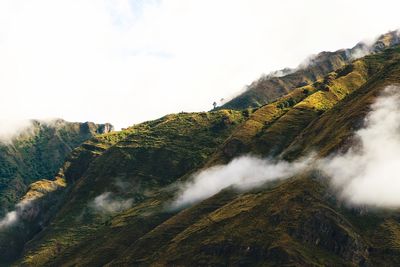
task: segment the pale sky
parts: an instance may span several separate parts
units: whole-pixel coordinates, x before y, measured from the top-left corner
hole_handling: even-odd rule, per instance
[[[213,101],[232,96],[261,75],[285,67],[294,67],[311,54],[353,46],[360,40],[373,38],[380,34],[400,27],[399,11],[400,1],[364,1],[278,0],[274,1],[258,0],[84,0],[0,0],[0,88],[2,95],[0,99],[0,129],[9,129],[15,121],[31,118],[40,119],[57,117],[72,121],[111,122],[118,128],[180,111],[202,111],[211,109]]]

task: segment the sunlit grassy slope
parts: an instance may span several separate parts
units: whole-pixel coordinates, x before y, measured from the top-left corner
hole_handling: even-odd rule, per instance
[[[290,74],[280,77],[263,76],[258,80],[252,83],[248,86],[247,90],[242,93],[222,106],[222,108],[237,109],[241,109],[251,107],[258,107],[272,102],[296,88],[311,84],[327,75],[329,73],[339,69],[353,61],[355,56],[357,56],[368,50],[372,53],[376,53],[399,44],[400,40],[397,30],[381,35],[368,49],[364,44],[360,43],[350,49],[343,49],[333,52],[322,52],[308,60],[298,68],[293,70]]]
[[[371,103],[386,85],[400,83],[400,48],[396,47],[355,61],[330,73],[311,84],[296,88],[278,100],[258,108],[238,111],[224,110],[202,113],[185,113],[169,115],[158,120],[139,124],[122,131],[99,136],[87,142],[72,153],[58,175],[66,184],[66,188],[52,198],[54,205],[59,205],[46,227],[29,242],[15,264],[31,266],[210,266],[237,266],[241,265],[266,266],[394,266],[400,265],[400,223],[398,211],[371,211],[367,209],[350,208],[338,202],[320,174],[311,172],[303,173],[284,181],[246,192],[238,193],[228,189],[191,207],[180,210],[171,210],[168,205],[175,195],[180,181],[186,181],[194,171],[224,162],[247,152],[263,156],[274,156],[292,160],[312,152],[322,156],[351,145],[353,132],[361,126]],[[95,197],[110,191],[117,200],[132,199],[132,207],[117,213],[102,213],[92,208]]]

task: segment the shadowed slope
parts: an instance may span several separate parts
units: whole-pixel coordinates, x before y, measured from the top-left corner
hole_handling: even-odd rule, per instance
[[[74,123],[61,120],[55,120],[50,122],[32,121],[30,126],[26,129],[18,136],[6,143],[0,143],[0,217],[2,217],[6,211],[11,209],[18,200],[25,192],[29,184],[40,179],[47,178],[53,178],[58,169],[61,167],[67,155],[75,148],[96,134],[108,132],[113,128],[108,124],[95,124],[90,122],[84,123]]]

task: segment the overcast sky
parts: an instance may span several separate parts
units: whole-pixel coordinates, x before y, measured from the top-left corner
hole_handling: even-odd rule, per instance
[[[9,123],[22,119],[59,117],[72,121],[110,122],[119,127],[124,127],[169,113],[184,111],[200,111],[212,109],[212,101],[231,96],[264,73],[286,67],[294,67],[309,55],[325,50],[334,50],[355,45],[360,40],[373,38],[377,35],[400,27],[400,1],[365,1],[277,0],[273,1],[259,0],[141,0],[0,0],[0,9],[0,125],[2,129],[9,128]]]

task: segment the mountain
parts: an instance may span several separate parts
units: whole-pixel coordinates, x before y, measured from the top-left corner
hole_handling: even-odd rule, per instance
[[[167,188],[174,180],[200,167],[238,124],[244,120],[248,112],[230,111],[219,111],[210,113],[188,114],[184,113],[166,116],[158,120],[140,124],[119,132],[114,132],[94,137],[72,152],[57,176],[56,181],[57,185],[49,188],[57,188],[44,196],[34,197],[30,205],[19,212],[21,218],[18,222],[0,232],[0,259],[11,259],[17,255],[22,247],[19,243],[12,250],[9,245],[14,240],[26,240],[32,237],[32,233],[43,231],[25,246],[38,249],[34,246],[50,236],[53,241],[44,246],[40,245],[40,251],[34,252],[34,256],[25,258],[29,264],[41,265],[45,262],[71,245],[83,241],[91,235],[98,233],[107,221],[110,214],[106,211],[92,212],[90,205],[94,204],[93,199],[107,192],[113,192],[117,199],[109,199],[108,206],[118,206],[118,203],[128,199],[137,205],[146,205],[150,201],[148,208],[160,205],[156,199],[158,193],[163,198],[164,191],[169,195]],[[41,208],[48,205],[54,206],[60,205],[57,211]],[[50,224],[56,227],[43,227],[44,222],[53,216]],[[49,187],[44,184],[40,191],[44,191]],[[147,229],[144,225],[134,229]],[[127,237],[127,233],[121,233],[123,238]]]
[[[306,84],[291,87],[286,94],[262,106],[237,110],[221,109],[208,112],[171,114],[157,120],[141,123],[120,131],[96,135],[72,151],[52,180],[40,180],[30,185],[21,202],[7,213],[10,223],[0,229],[0,257],[4,265],[25,266],[398,266],[400,262],[400,215],[398,209],[382,209],[349,205],[340,198],[324,174],[314,169],[302,169],[289,177],[242,190],[227,186],[222,190],[200,201],[179,206],[174,205],[177,195],[189,185],[192,178],[203,171],[217,170],[238,157],[250,154],[265,158],[295,162],[312,153],[313,160],[326,158],[337,153],[348,151],[357,143],[355,133],[364,127],[365,119],[373,104],[387,86],[398,85],[400,80],[400,47],[393,44],[347,63]],[[227,179],[240,170],[228,172]]]
[[[32,120],[29,126],[16,136],[0,143],[0,217],[4,215],[7,210],[11,209],[16,202],[24,195],[29,185],[33,182],[43,178],[51,179],[62,165],[67,155],[76,147],[95,135],[108,132],[112,129],[112,125],[106,124],[98,125],[90,122],[84,123],[75,123],[67,122],[59,119],[47,122]]]
[[[238,96],[224,104],[221,108],[232,109],[241,109],[249,107],[258,107],[269,103],[290,92],[295,88],[302,87],[308,84],[311,84],[329,73],[338,69],[358,58],[368,54],[378,53],[387,48],[400,44],[399,31],[392,31],[378,37],[373,44],[367,44],[363,42],[359,43],[351,49],[343,49],[333,52],[322,52],[317,55],[310,58],[300,65],[295,69],[285,69],[273,72],[271,74],[263,76],[249,85],[246,90]]]

